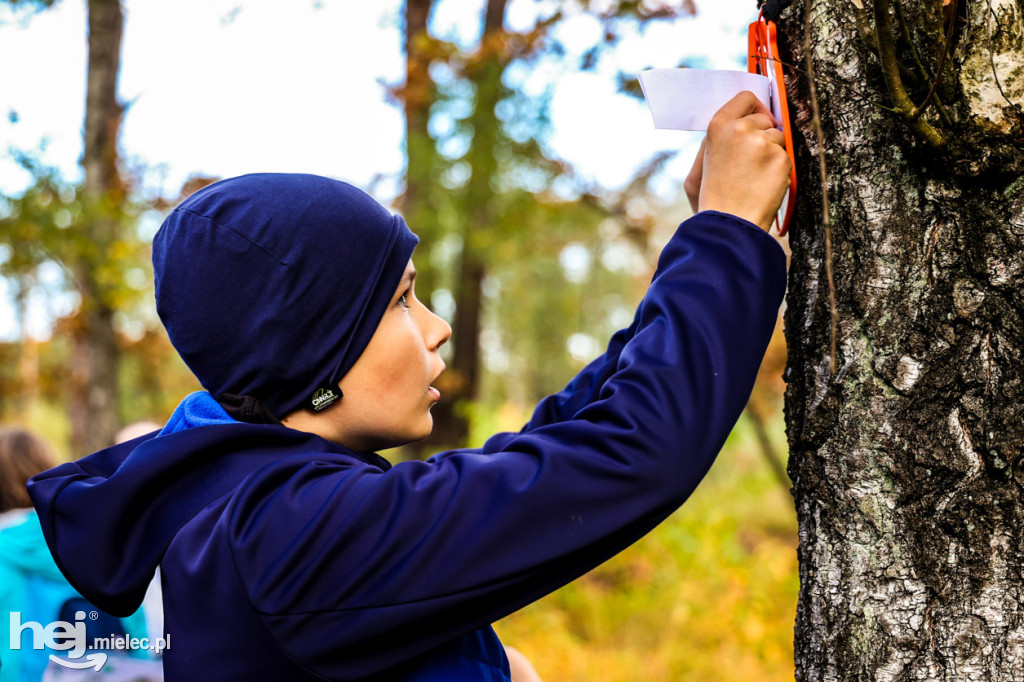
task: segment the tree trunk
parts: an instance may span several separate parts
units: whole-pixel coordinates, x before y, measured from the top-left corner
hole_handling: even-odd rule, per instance
[[[430,108],[436,98],[436,92],[429,74],[430,61],[428,23],[433,0],[407,0],[405,7],[405,26],[404,47],[406,55],[406,80],[401,92],[406,124],[405,134],[407,163],[406,186],[401,202],[401,208],[406,218],[415,229],[430,209],[429,202],[430,186],[434,180],[432,170],[435,153],[432,140],[428,131]]]
[[[501,42],[507,0],[488,0],[484,9],[484,28],[477,60],[467,70],[476,88],[474,107],[470,120],[473,136],[467,159],[471,169],[471,175],[462,197],[460,213],[466,218],[462,226],[462,247],[458,263],[458,277],[454,283],[455,313],[453,321],[453,349],[447,372],[442,381],[444,400],[433,408],[434,428],[430,437],[418,445],[416,451],[421,452],[464,445],[469,435],[469,421],[465,407],[479,396],[481,357],[479,338],[482,326],[482,288],[486,273],[484,253],[487,241],[486,231],[493,223],[494,192],[491,183],[497,172],[496,150],[501,125],[495,110],[503,94],[501,79],[505,65]]]
[[[870,1],[822,0],[813,4],[809,26],[827,158],[838,331],[834,373],[830,368],[830,314],[818,155],[803,59],[804,3],[798,2],[780,23],[785,55],[801,71],[789,70],[792,103],[797,114],[800,191],[791,239],[792,255],[786,329],[789,351],[787,410],[790,463],[800,530],[800,591],[795,637],[796,678],[809,681],[890,680],[1024,680],[1024,512],[1021,468],[1024,463],[1024,199],[1024,121],[1019,110],[1024,98],[1024,8],[1018,0],[960,0],[950,56],[937,89],[949,121],[942,121],[933,105],[922,117],[946,140],[945,148],[933,148],[911,129],[920,123],[882,108],[901,109],[895,80],[903,79],[910,100],[919,104],[925,99],[945,41],[941,2],[905,0],[890,19],[898,63],[886,83],[874,45],[887,52],[886,1],[876,16]],[[907,37],[915,44],[925,76],[919,75]]]
[[[463,236],[458,280],[455,287],[455,315],[453,321],[453,352],[449,371],[453,380],[448,382],[451,387],[447,401],[435,407],[435,432],[430,439],[439,446],[448,447],[464,445],[469,435],[469,420],[464,407],[479,398],[481,355],[479,340],[482,327],[482,287],[486,274],[485,257],[486,231],[494,225],[492,180],[497,174],[496,150],[500,126],[495,110],[502,94],[501,78],[504,71],[504,62],[499,44],[507,0],[488,0],[485,7],[485,19],[480,51],[481,59],[473,76],[476,92],[473,115],[469,118],[474,133],[468,158],[471,169],[471,176],[465,192]]]
[[[440,242],[443,232],[434,192],[437,179],[437,153],[434,140],[429,133],[430,109],[437,99],[437,90],[428,70],[435,56],[428,28],[429,19],[434,0],[406,0],[404,46],[406,54],[406,79],[399,91],[405,115],[406,180],[405,189],[400,199],[400,208],[410,226],[422,239],[415,255],[418,273],[416,288],[418,297],[429,305],[432,295],[440,280],[430,256],[430,248]],[[438,443],[446,443],[450,441],[436,437],[439,430],[452,421],[443,414],[450,392],[442,380],[444,401],[433,409],[435,424],[433,437],[409,447],[414,457],[422,457],[439,448]]]
[[[80,294],[82,323],[74,340],[76,347],[73,356],[86,366],[80,367],[82,380],[73,387],[73,400],[79,404],[70,411],[81,416],[73,421],[73,448],[79,454],[85,454],[111,445],[119,425],[118,406],[118,355],[117,340],[113,325],[113,311],[104,294],[103,283],[96,279],[97,265],[117,238],[121,224],[118,216],[124,197],[124,186],[119,172],[117,143],[123,108],[116,97],[123,23],[123,15],[119,0],[88,0],[88,77],[82,165],[85,172],[85,197],[91,210],[91,218],[85,227],[95,248],[94,257],[85,257],[74,270]]]
[[[430,436],[424,443],[427,450],[463,446],[469,434],[469,422],[464,409],[465,403],[476,399],[478,395],[481,363],[479,342],[482,310],[482,286],[485,268],[478,254],[464,251],[461,261],[456,312],[453,323],[453,348],[451,365],[444,378],[445,399],[433,408],[434,428]]]

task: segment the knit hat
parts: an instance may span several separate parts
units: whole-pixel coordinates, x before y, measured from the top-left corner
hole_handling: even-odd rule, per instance
[[[393,215],[363,191],[343,182],[308,174],[252,174],[220,181],[191,195],[168,216],[152,242],[157,310],[175,348],[206,390],[216,397],[226,394],[255,397],[277,416],[284,416],[302,407],[322,409],[341,396],[337,384],[362,353],[392,299],[418,240],[401,217]]]

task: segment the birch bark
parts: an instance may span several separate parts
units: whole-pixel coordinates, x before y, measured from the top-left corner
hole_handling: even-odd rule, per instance
[[[787,413],[791,475],[800,528],[800,593],[795,635],[796,678],[805,681],[892,680],[1024,681],[1024,473],[1024,148],[1024,4],[1017,0],[960,0],[951,56],[937,89],[950,121],[931,108],[925,116],[947,139],[943,151],[927,147],[892,111],[876,50],[871,0],[821,0],[807,18],[799,1],[780,23],[786,57],[803,70],[805,20],[809,25],[825,141],[824,151],[816,147],[803,75],[787,69],[796,118],[801,185],[796,220],[791,232],[792,259],[785,327],[789,346]],[[912,43],[926,71],[936,67],[945,37],[940,1],[902,0],[902,22],[892,14],[897,55],[910,97],[920,104],[931,82],[914,75]],[[817,154],[827,158],[839,324],[836,372],[829,372],[830,330]]]

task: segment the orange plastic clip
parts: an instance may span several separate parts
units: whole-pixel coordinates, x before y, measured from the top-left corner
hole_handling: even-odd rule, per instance
[[[780,236],[786,234],[794,210],[797,182],[791,127],[782,64],[778,57],[775,21],[765,21],[760,13],[758,19],[749,26],[748,72],[766,76],[771,84],[771,107],[774,116],[784,134],[785,149],[793,165],[791,173],[791,183],[776,217],[776,226]]]

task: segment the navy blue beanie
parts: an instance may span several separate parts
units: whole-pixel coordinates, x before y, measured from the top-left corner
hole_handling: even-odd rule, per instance
[[[220,181],[191,195],[168,216],[152,242],[157,310],[174,346],[206,390],[216,397],[226,394],[255,397],[280,418],[302,407],[325,407],[324,399],[361,355],[393,297],[418,239],[399,216],[393,215],[363,191],[340,181],[308,174],[252,174]]]

